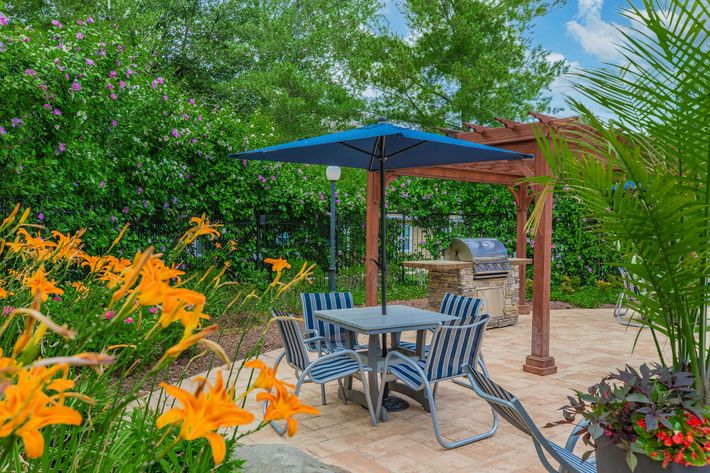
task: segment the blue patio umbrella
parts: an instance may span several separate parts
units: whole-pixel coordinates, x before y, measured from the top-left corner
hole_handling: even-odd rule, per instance
[[[380,171],[381,192],[380,207],[381,230],[379,259],[377,263],[381,271],[382,314],[386,315],[386,277],[387,273],[386,254],[386,221],[384,193],[385,189],[385,170],[502,160],[514,160],[532,158],[532,156],[463,140],[389,124],[382,118],[378,123],[335,133],[314,137],[231,155],[229,156],[242,159],[328,165]]]

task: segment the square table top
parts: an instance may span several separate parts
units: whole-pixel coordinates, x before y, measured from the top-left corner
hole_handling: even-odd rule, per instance
[[[369,335],[407,331],[422,330],[436,327],[442,322],[450,320],[456,320],[456,317],[408,306],[398,305],[387,305],[387,315],[381,315],[381,306],[348,308],[349,309],[318,310],[314,311],[314,318],[340,326],[348,330]]]

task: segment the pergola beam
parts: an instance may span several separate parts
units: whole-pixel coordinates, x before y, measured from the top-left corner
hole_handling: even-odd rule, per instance
[[[510,185],[523,176],[517,175],[479,171],[457,167],[436,166],[432,167],[408,168],[395,170],[391,172],[397,176],[421,177],[469,182],[489,183],[493,184]]]

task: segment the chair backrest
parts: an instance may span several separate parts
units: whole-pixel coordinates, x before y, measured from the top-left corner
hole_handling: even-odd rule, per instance
[[[454,316],[460,318],[477,318],[483,307],[484,303],[483,299],[458,295],[446,292],[440,306],[440,312],[444,314]]]
[[[474,364],[469,364],[464,368],[477,394],[490,404],[495,411],[515,427],[524,433],[534,437],[531,427],[536,430],[535,426],[530,424],[529,416],[518,400],[517,397],[494,382],[484,374],[477,371]]]
[[[301,371],[305,370],[310,362],[308,352],[305,346],[299,323],[299,319],[293,317],[293,315],[283,310],[274,309],[271,316],[274,318],[283,342],[285,357],[289,365]]]
[[[625,268],[620,266],[618,269],[621,276],[622,281],[626,290],[631,292],[634,294],[638,294],[640,293],[639,289],[634,282],[632,277]]]
[[[316,330],[318,334],[326,339],[326,343],[330,346],[334,345],[344,345],[345,337],[345,332],[341,327],[315,319],[314,315],[314,311],[319,310],[338,309],[351,308],[354,306],[351,292],[330,292],[328,293],[301,293],[301,297],[304,319],[304,325],[307,330]],[[309,343],[308,348],[312,351],[317,349],[316,343]]]
[[[434,333],[428,354],[424,371],[429,381],[433,382],[463,375],[463,365],[474,363],[478,355],[489,318],[489,314],[484,314],[476,322],[469,318],[461,318],[470,322],[465,325],[440,325]]]

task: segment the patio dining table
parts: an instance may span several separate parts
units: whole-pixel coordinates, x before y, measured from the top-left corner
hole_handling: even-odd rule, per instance
[[[327,310],[318,310],[314,311],[315,318],[324,322],[339,326],[346,330],[346,343],[349,348],[355,349],[357,334],[368,335],[368,346],[366,354],[366,364],[370,369],[368,376],[371,399],[375,402],[378,396],[378,374],[382,369],[384,361],[381,348],[379,334],[393,334],[393,340],[395,344],[399,334],[408,331],[416,331],[416,358],[424,357],[426,331],[436,327],[443,322],[457,318],[441,313],[400,305],[389,305],[387,315],[382,315],[382,310],[380,306]],[[416,392],[402,383],[389,382],[390,390],[398,392],[418,401],[428,410],[428,402],[421,393]],[[353,389],[350,380],[344,388],[344,394],[347,399],[355,401],[366,407],[365,395],[360,391]],[[380,421],[387,421],[387,410],[383,407],[381,411]]]

